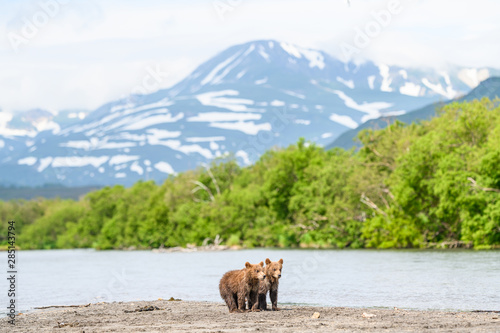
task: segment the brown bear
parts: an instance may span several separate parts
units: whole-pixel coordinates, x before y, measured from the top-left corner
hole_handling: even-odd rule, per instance
[[[276,262],[272,262],[267,257],[266,261],[265,271],[266,279],[260,282],[258,300],[258,305],[259,309],[263,310],[267,310],[266,296],[268,291],[270,292],[270,297],[273,311],[278,311],[280,310],[277,306],[279,280],[281,277],[283,265],[283,258]]]
[[[220,281],[219,286],[220,294],[228,306],[230,313],[237,312],[245,312],[245,299],[247,299],[250,312],[251,311],[260,311],[258,307],[258,293],[260,281],[265,279],[264,266],[263,262],[253,265],[246,261],[244,269],[230,271],[224,274]]]

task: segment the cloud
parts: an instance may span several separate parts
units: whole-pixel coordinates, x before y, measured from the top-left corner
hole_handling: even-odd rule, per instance
[[[233,5],[221,15],[214,6],[216,0],[196,0],[184,2],[114,0],[100,1],[72,0],[65,5],[25,44],[20,45],[19,51],[14,53],[7,37],[9,32],[20,32],[26,19],[30,20],[40,9],[40,4],[56,0],[35,1],[22,0],[2,3],[0,20],[0,61],[0,109],[23,109],[37,107],[57,109],[70,108],[83,108],[92,109],[130,92],[147,74],[147,66],[159,66],[170,74],[161,82],[161,87],[168,87],[181,79],[204,61],[231,45],[257,39],[276,39],[304,46],[322,49],[336,56],[341,56],[339,45],[343,42],[352,42],[356,27],[362,29],[373,19],[373,13],[386,9],[391,0],[351,0],[351,6],[340,0],[262,0],[220,1]],[[500,45],[491,38],[500,34],[500,23],[497,18],[500,3],[493,0],[477,0],[473,2],[461,0],[400,0],[402,9],[369,45],[361,50],[358,57],[384,63],[411,66],[442,66],[446,63],[470,66],[490,66],[500,68]]]

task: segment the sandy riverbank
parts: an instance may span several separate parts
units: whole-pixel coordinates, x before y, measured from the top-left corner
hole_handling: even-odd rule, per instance
[[[10,332],[185,332],[233,332],[252,331],[275,332],[425,332],[500,332],[500,321],[498,312],[457,312],[390,310],[386,309],[337,308],[281,305],[283,311],[273,312],[239,313],[229,314],[226,306],[222,303],[175,301],[158,300],[151,301],[90,304],[86,307],[68,308],[53,308],[38,310],[18,316],[14,327],[7,323],[7,318],[0,319],[0,332],[6,329]],[[153,311],[135,311],[145,307],[153,307]],[[311,318],[316,311],[320,314],[320,318],[316,319]],[[376,316],[366,318],[363,313]]]

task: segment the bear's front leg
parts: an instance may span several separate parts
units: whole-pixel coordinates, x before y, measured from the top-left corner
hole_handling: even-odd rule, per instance
[[[240,289],[237,296],[238,298],[238,308],[239,312],[244,312],[246,309],[246,304],[245,300],[246,294],[245,290]]]
[[[249,295],[249,310],[250,308],[252,312],[258,312],[260,311],[259,307],[258,296],[258,291],[251,291]],[[250,304],[252,304],[252,307],[250,307]]]
[[[270,292],[270,296],[272,305],[272,309],[273,311],[277,311],[281,310],[277,307],[277,303],[278,291],[277,289],[275,290],[271,290]]]
[[[264,293],[265,294],[260,294],[258,295],[259,309],[266,311],[268,310],[267,307],[266,294]]]
[[[248,300],[248,309],[252,309],[254,305],[254,293],[255,293],[254,291],[250,291],[250,294],[247,300]]]

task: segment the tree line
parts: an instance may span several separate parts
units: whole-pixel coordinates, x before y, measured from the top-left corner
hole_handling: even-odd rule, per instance
[[[24,249],[83,248],[111,249],[171,247],[205,243],[219,235],[225,244],[250,247],[387,248],[426,248],[462,246],[483,249],[500,247],[500,108],[497,101],[484,99],[470,102],[453,103],[443,108],[433,120],[408,125],[396,122],[382,130],[365,130],[357,136],[363,147],[358,150],[325,149],[302,139],[289,147],[268,150],[254,165],[241,168],[231,156],[213,161],[209,167],[201,167],[172,176],[159,185],[151,181],[141,181],[128,188],[119,185],[90,192],[79,200],[44,199],[0,201],[0,214],[2,225],[0,244],[7,245],[7,221],[15,219],[17,228],[17,245]]]

